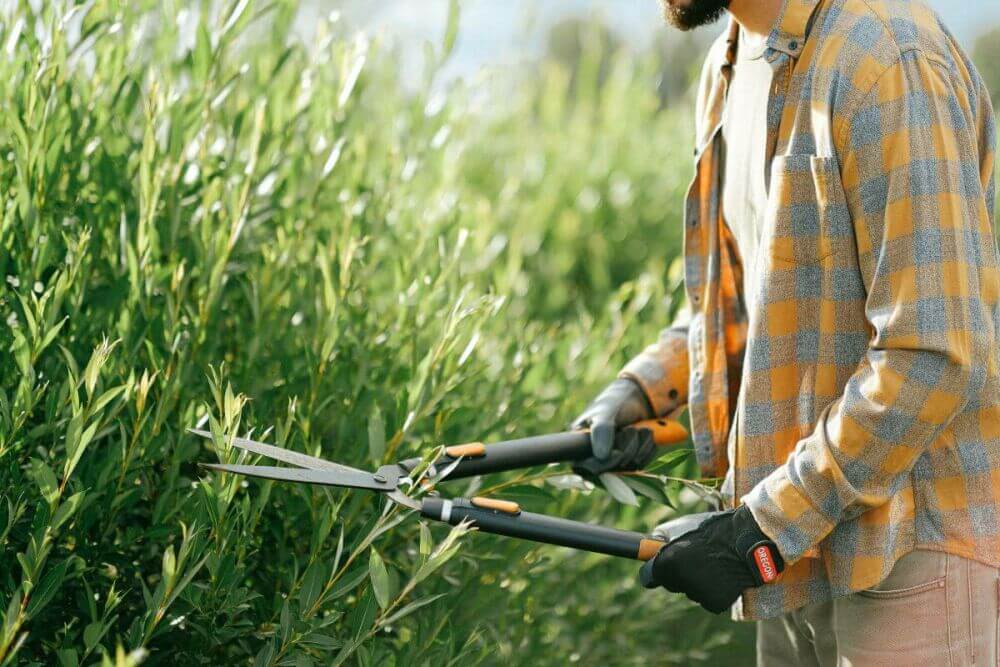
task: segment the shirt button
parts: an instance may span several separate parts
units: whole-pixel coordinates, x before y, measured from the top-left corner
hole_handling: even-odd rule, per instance
[[[797,50],[798,46],[798,42],[793,40],[794,41],[789,42],[789,47],[792,51]]]
[[[693,296],[692,294],[692,300],[695,304],[700,303],[702,297],[698,294],[694,294]]]

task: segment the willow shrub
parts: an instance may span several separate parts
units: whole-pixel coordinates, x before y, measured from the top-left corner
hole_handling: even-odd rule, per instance
[[[727,637],[676,599],[639,592],[634,564],[426,524],[372,494],[247,481],[198,469],[198,462],[236,459],[227,438],[238,432],[361,467],[433,451],[442,444],[555,431],[672,315],[678,298],[679,200],[689,169],[688,114],[660,110],[653,59],[618,55],[599,84],[586,57],[575,80],[554,64],[484,104],[483,92],[436,80],[456,36],[454,14],[444,43],[430,46],[417,90],[399,81],[400,57],[328,20],[305,45],[291,35],[296,2],[155,3],[107,0],[83,4],[6,2],[0,22],[0,276],[0,488],[0,664],[397,664],[642,664],[710,658]],[[447,489],[516,498],[530,509],[642,530],[667,516],[683,494],[668,485],[664,503],[619,504],[600,491],[553,486],[558,470],[533,470]],[[212,428],[213,442],[185,435],[196,424]]]

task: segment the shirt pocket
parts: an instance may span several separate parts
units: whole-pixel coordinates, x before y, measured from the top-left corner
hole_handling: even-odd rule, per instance
[[[826,263],[850,247],[853,237],[853,228],[836,158],[810,155],[788,155],[776,157],[773,161],[768,201],[764,243],[768,257],[773,265],[806,265]]]

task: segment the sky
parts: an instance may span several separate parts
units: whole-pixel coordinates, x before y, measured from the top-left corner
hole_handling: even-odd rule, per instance
[[[527,65],[540,51],[549,27],[563,18],[599,14],[624,37],[626,42],[641,48],[659,31],[669,30],[661,20],[658,0],[461,0],[462,16],[458,43],[445,75],[451,77],[470,76],[485,66],[515,67]],[[311,17],[340,7],[349,21],[398,44],[404,49],[418,53],[425,41],[439,42],[444,29],[448,0],[315,0],[302,11],[307,25]],[[1000,24],[1000,0],[928,0],[968,49],[982,30]],[[721,27],[716,26],[705,30],[717,32]]]

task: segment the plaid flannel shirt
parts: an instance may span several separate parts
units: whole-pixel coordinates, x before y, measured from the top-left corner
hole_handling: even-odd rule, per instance
[[[993,227],[995,126],[988,93],[971,63],[931,9],[912,0],[785,0],[779,24],[770,35],[766,57],[775,71],[769,105],[768,206],[758,256],[741,259],[721,209],[720,123],[739,32],[734,23],[713,47],[704,70],[698,103],[696,173],[686,204],[685,261],[690,323],[671,328],[621,372],[639,383],[661,416],[688,405],[697,457],[706,476],[726,476],[733,504],[745,502],[790,565],[777,583],[744,593],[743,618],[770,618],[805,605],[868,588],[884,579],[901,556],[916,548],[942,551],[1000,566],[1000,271]],[[742,261],[760,263],[754,311],[747,314],[742,293]]]

